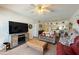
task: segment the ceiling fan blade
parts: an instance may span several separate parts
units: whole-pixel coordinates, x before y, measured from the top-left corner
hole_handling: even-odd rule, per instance
[[[47,9],[51,12],[63,12],[63,9],[59,8],[55,8],[51,9]]]

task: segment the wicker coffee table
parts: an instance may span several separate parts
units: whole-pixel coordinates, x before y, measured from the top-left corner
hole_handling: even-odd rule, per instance
[[[44,54],[47,49],[48,44],[45,42],[41,41],[37,39],[29,39],[31,40],[27,41],[26,45],[27,43],[27,47],[28,46],[41,52]]]

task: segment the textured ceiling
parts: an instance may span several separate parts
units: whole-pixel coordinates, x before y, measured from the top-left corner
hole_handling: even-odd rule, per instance
[[[9,9],[10,10],[15,11],[13,12],[17,12],[17,13],[29,18],[34,20],[35,21],[40,21],[38,20],[43,21],[54,21],[65,20],[69,20],[74,13],[79,9],[79,5],[75,4],[53,4],[51,5],[51,9],[52,11],[44,13],[45,14],[40,14],[35,11],[35,5],[31,4],[12,4],[14,5],[10,4],[12,5],[0,5],[1,6]]]

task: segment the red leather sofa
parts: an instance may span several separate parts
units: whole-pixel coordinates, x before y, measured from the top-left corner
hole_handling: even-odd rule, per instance
[[[78,35],[75,39],[73,44],[70,45],[72,46],[70,46],[74,52],[75,55],[79,55],[79,37]]]
[[[56,47],[57,49],[56,48],[57,54],[58,55],[79,55],[79,36],[78,36],[74,39],[74,43],[69,46],[70,47],[60,44],[62,43],[58,42]]]
[[[56,51],[57,51],[56,54],[59,55],[74,55],[74,53],[71,47],[70,47],[63,45],[59,42],[58,41],[56,48],[57,48]]]

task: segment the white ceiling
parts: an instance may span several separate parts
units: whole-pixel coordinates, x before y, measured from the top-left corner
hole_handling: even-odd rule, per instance
[[[53,21],[56,20],[54,21],[59,20],[69,20],[74,13],[79,9],[79,5],[77,4],[52,4],[51,9],[54,11],[43,13],[45,14],[40,14],[35,11],[35,6],[32,4],[13,4],[9,5],[0,5],[0,6],[10,9],[12,11],[22,15],[29,18],[34,20],[35,21],[40,21],[38,20],[45,21]]]

